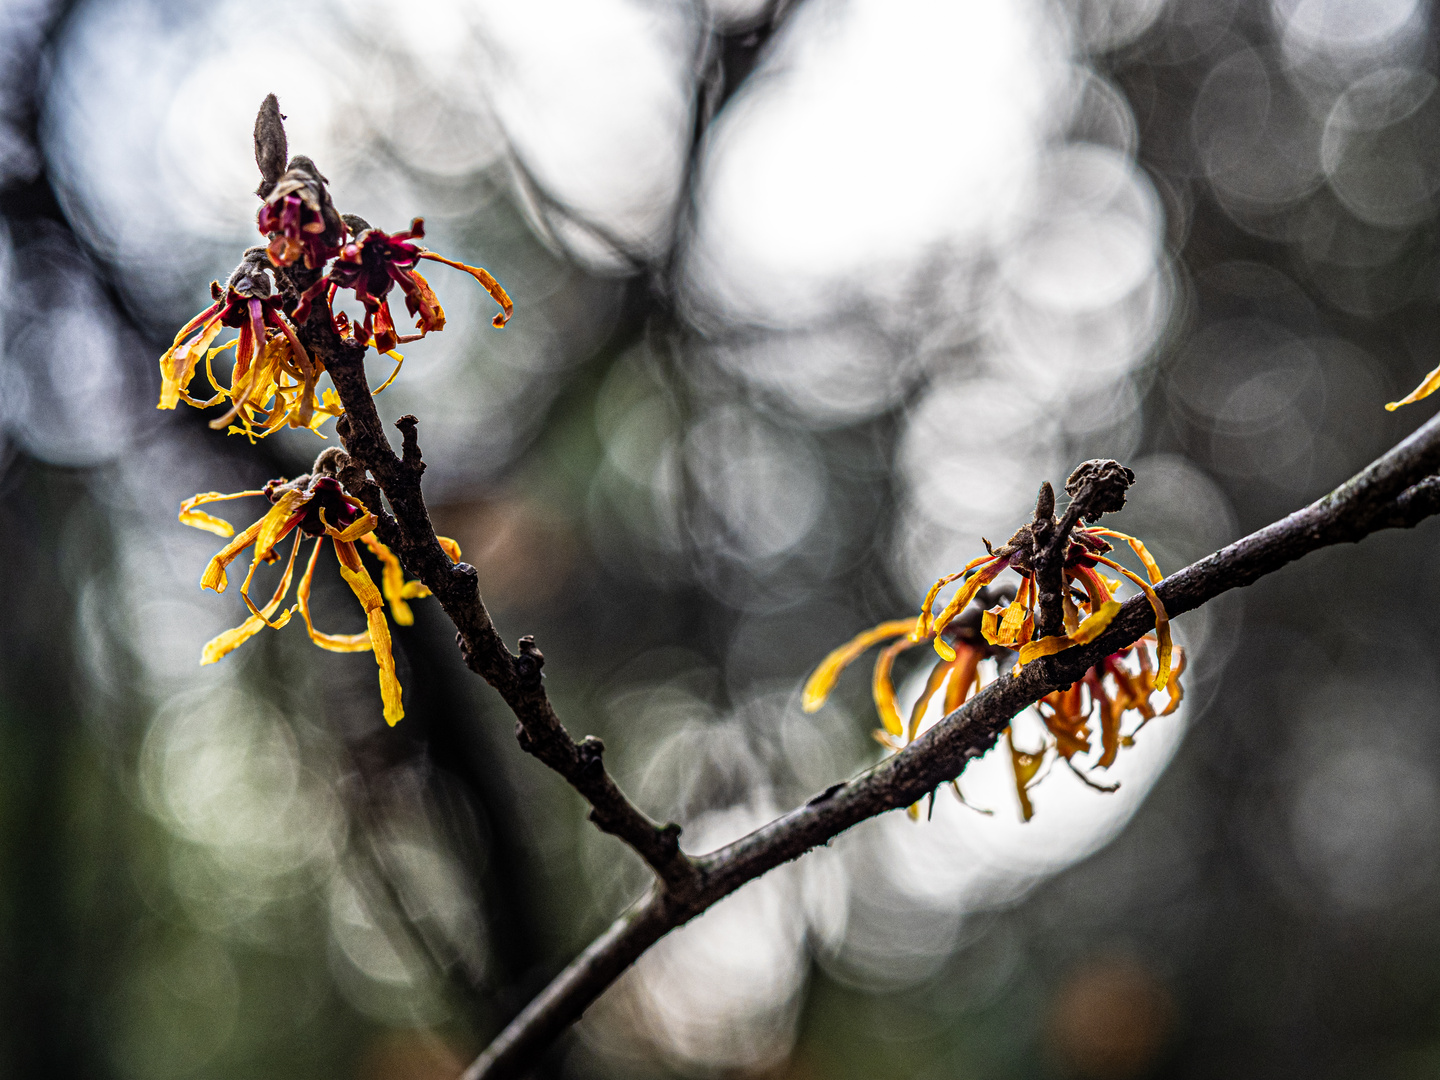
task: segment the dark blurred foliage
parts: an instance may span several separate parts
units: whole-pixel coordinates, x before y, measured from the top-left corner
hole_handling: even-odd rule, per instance
[[[811,664],[858,627],[911,612],[926,583],[1023,515],[1038,483],[1097,453],[1122,457],[1141,478],[1123,518],[1171,569],[1322,494],[1434,411],[1382,411],[1435,365],[1440,109],[1429,9],[1399,0],[1086,0],[1056,5],[643,3],[264,6],[16,0],[0,10],[0,282],[0,581],[11,617],[0,624],[0,1073],[21,1077],[449,1077],[644,885],[639,863],[587,824],[577,797],[514,746],[511,719],[459,662],[445,619],[426,601],[395,638],[408,716],[385,728],[369,660],[314,651],[295,630],[260,636],[215,668],[194,666],[202,641],[239,619],[238,605],[193,587],[212,544],[173,520],[180,497],[302,472],[319,444],[283,436],[256,448],[208,431],[200,413],[156,414],[154,357],[250,238],[249,116],[270,88],[291,116],[291,147],[318,158],[341,206],[391,228],[424,213],[438,251],[490,266],[516,297],[516,320],[499,336],[465,280],[432,275],[452,325],[414,347],[381,412],[419,414],[438,528],[461,541],[506,636],[538,635],[554,700],[574,734],[600,733],[623,783],[650,812],[682,821],[690,851],[715,848],[876,759],[860,677],[815,717],[800,714],[795,692]],[[997,759],[977,763],[962,782],[985,818],[941,793],[928,823],[890,815],[750,887],[657,947],[546,1060],[542,1076],[842,1078],[1433,1075],[1440,1066],[1440,740],[1436,720],[1434,525],[1321,554],[1177,624],[1193,659],[1187,711],[1141,737],[1111,797],[1051,775],[1022,826]],[[327,627],[352,630],[337,581],[316,590]]]

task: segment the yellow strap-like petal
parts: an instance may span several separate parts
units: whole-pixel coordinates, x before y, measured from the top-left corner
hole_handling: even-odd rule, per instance
[[[451,561],[457,563],[461,560],[461,549],[459,544],[453,539],[443,536],[437,536],[436,539]]]
[[[338,530],[329,524],[322,509],[320,513],[320,519],[325,528],[325,535],[344,543],[352,543],[373,531],[378,521],[375,515],[367,512],[343,530]]]
[[[317,539],[304,574],[297,590],[298,607],[306,624],[309,636],[316,645],[328,651],[343,653],[363,652],[372,649],[369,630],[356,634],[329,634],[316,630],[313,625],[309,604],[314,573],[319,553],[325,538]]]
[[[256,611],[252,608],[252,615],[238,627],[225,631],[206,644],[202,649],[201,666],[217,662],[267,625],[279,629],[287,624],[292,614],[291,608],[286,610],[274,622],[270,622],[290,586],[299,540],[298,535],[280,583],[271,599],[262,610]]]
[[[185,389],[193,377],[196,365],[210,344],[223,328],[218,317],[220,306],[218,301],[186,324],[177,335],[171,347],[159,360],[162,379],[162,387],[157,409],[175,409]],[[199,338],[187,344],[182,344],[185,338],[198,327],[200,331]]]
[[[209,588],[219,593],[224,593],[228,583],[225,569],[239,554],[242,550],[255,542],[263,524],[262,519],[255,522],[236,537],[211,559],[201,577],[200,584],[202,588]]]
[[[413,625],[414,615],[404,598],[405,586],[404,573],[397,556],[371,532],[364,535],[361,539],[382,564],[382,574],[381,585],[384,596],[390,606],[391,616],[397,624],[406,626]]]
[[[1154,681],[1154,689],[1163,691],[1169,683],[1173,646],[1170,632],[1168,615],[1163,604],[1150,584],[1121,565],[1103,557],[1097,557],[1099,561],[1117,570],[1139,587],[1145,594],[1155,616],[1158,645],[1157,654],[1157,669]]]
[[[389,387],[393,383],[400,372],[403,363],[404,357],[393,349],[386,354],[396,360],[396,365],[394,370],[390,376],[376,389],[372,392],[372,396],[376,396],[381,392]]]
[[[916,644],[906,636],[883,649],[877,657],[872,676],[872,696],[882,723],[886,731],[897,737],[903,734],[904,726],[900,716],[891,674],[896,656]]]
[[[802,692],[802,705],[805,712],[814,712],[821,707],[832,691],[843,669],[874,644],[913,631],[914,619],[889,620],[862,633],[826,656],[807,680]]]
[[[1102,604],[1100,610],[1089,615],[1080,625],[1074,634],[1048,637],[1024,645],[1019,651],[1019,665],[1023,666],[1038,658],[1055,654],[1073,646],[1087,644],[1101,634],[1121,609],[1122,605],[1112,600]]]
[[[1158,564],[1142,541],[1130,535],[1111,529],[1095,529],[1090,531],[1125,541],[1142,563],[1152,584],[1158,584],[1164,577],[1159,568]]]
[[[389,629],[385,617],[381,595],[364,567],[352,543],[338,539],[333,542],[339,555],[342,576],[365,608],[372,648],[378,665],[385,722],[393,726],[403,717],[402,694],[395,670]]]
[[[934,583],[928,591],[922,603],[913,636],[917,640],[929,636],[933,623],[932,608],[941,589],[957,579],[962,578],[972,570],[981,565],[992,560],[993,556],[987,554],[974,559],[958,572],[943,576]]]
[[[220,501],[227,501],[247,497],[262,495],[264,491],[250,490],[236,493],[207,492],[195,495],[182,502],[178,520],[183,524],[209,531],[227,539],[235,534],[233,527],[229,522],[202,511],[196,510],[197,506]]]
[[[965,701],[973,689],[978,691],[980,678],[978,666],[981,655],[980,650],[971,648],[959,652],[958,659],[946,688],[944,707],[945,714],[949,715]]]
[[[995,559],[967,579],[933,623],[934,647],[937,653],[946,660],[955,660],[955,650],[941,636],[942,632],[954,618],[962,612],[980,590],[1008,566],[1008,559]]]
[[[273,559],[273,548],[293,527],[300,511],[314,496],[310,493],[296,489],[290,489],[283,492],[260,522],[260,529],[255,542],[255,559],[269,561]]]
[[[1398,401],[1389,403],[1385,405],[1386,411],[1394,411],[1400,407],[1426,398],[1440,388],[1440,366],[1429,373],[1418,387],[1410,395]]]
[[[253,558],[241,587],[240,592],[242,599],[250,610],[252,617],[259,617],[265,624],[277,629],[283,627],[292,613],[287,610],[278,623],[270,623],[268,617],[254,604],[249,595],[249,587],[261,560]],[[281,582],[288,591],[290,575],[300,543],[300,534],[296,533],[290,557]],[[283,591],[276,600],[283,599]]]
[[[954,662],[940,662],[934,665],[927,679],[924,689],[912,708],[910,718],[906,730],[907,741],[914,741],[920,724],[928,708],[930,702],[951,673],[963,661],[963,657]],[[967,654],[971,651],[966,649]]]
[[[473,267],[439,255],[424,249],[420,254],[421,258],[437,261],[469,273],[489,292],[492,297],[502,308],[502,313],[495,315],[491,324],[497,328],[503,328],[513,312],[513,303],[504,289],[488,271],[482,267]]]

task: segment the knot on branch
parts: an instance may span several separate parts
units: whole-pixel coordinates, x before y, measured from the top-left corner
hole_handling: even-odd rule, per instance
[[[603,762],[604,744],[602,740],[595,736],[587,736],[576,745],[579,767],[581,775],[587,778],[593,778],[602,774],[604,770]]]
[[[518,644],[519,654],[514,661],[514,670],[517,679],[522,688],[532,690],[538,687],[542,679],[542,669],[544,662],[544,656],[537,646],[533,635],[527,635],[520,638]]]
[[[656,836],[662,851],[669,858],[679,853],[679,838],[682,832],[682,828],[678,823],[670,822],[656,830]]]
[[[395,421],[395,427],[402,433],[402,464],[416,476],[424,471],[425,465],[418,443],[417,431],[419,420],[413,415],[407,414]]]
[[[1088,524],[1096,523],[1103,514],[1117,512],[1124,507],[1128,488],[1136,481],[1134,472],[1112,459],[1091,459],[1080,464],[1071,474],[1065,483],[1065,490],[1080,507],[1080,516]]]

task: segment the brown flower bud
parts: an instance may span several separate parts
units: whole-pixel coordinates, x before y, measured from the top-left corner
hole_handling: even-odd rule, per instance
[[[1081,516],[1086,523],[1095,523],[1103,514],[1116,512],[1124,508],[1128,487],[1136,481],[1134,472],[1112,459],[1093,459],[1080,463],[1066,481],[1065,490],[1074,499],[1084,498],[1086,503]]]

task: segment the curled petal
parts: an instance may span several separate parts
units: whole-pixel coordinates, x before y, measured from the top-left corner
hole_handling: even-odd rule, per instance
[[[978,592],[1008,566],[1008,559],[995,559],[971,576],[956,593],[935,620],[933,627],[935,651],[945,660],[954,660],[956,655],[952,646],[941,637],[943,630],[974,598]]]
[[[202,575],[200,583],[202,588],[208,588],[219,593],[224,592],[227,586],[226,567],[238,556],[241,551],[255,542],[260,532],[264,518],[250,526],[236,537],[211,559]]]
[[[1095,529],[1089,531],[1125,541],[1131,548],[1144,567],[1152,584],[1160,583],[1164,576],[1159,569],[1158,564],[1142,541],[1130,535],[1109,529]]]
[[[194,376],[197,363],[223,328],[218,315],[213,313],[209,321],[204,323],[197,338],[183,345],[179,338],[160,359],[162,386],[157,408],[164,409],[175,409],[183,392]],[[218,312],[218,304],[209,310]]]
[[[941,577],[931,587],[924,598],[913,635],[918,640],[930,635],[933,624],[932,608],[941,589],[958,578],[962,578],[972,570],[995,558],[987,554],[971,561],[961,571]]]
[[[459,544],[453,539],[443,536],[437,536],[437,540],[452,562],[458,563],[461,558],[461,549]]]
[[[832,691],[842,670],[874,644],[911,632],[914,627],[914,620],[908,619],[888,621],[861,633],[826,656],[807,680],[802,692],[802,705],[805,712],[814,712],[821,707]]]
[[[502,312],[492,318],[492,325],[498,328],[503,328],[513,313],[513,304],[509,296],[501,285],[488,271],[481,267],[473,267],[444,257],[427,250],[420,250],[419,258],[436,261],[468,273],[476,279],[502,308]]]
[[[1163,716],[1172,714],[1179,706],[1183,698],[1183,686],[1180,677],[1185,669],[1187,658],[1184,650],[1178,647],[1174,648],[1174,664],[1169,683],[1169,702],[1159,715]]]
[[[1111,600],[1103,603],[1099,610],[1088,616],[1080,625],[1074,634],[1048,637],[1027,644],[1020,649],[1019,662],[1022,667],[1038,658],[1055,654],[1073,646],[1087,644],[1101,634],[1121,609],[1122,605],[1118,602]]]
[[[252,614],[240,626],[224,632],[207,643],[202,649],[201,666],[215,663],[268,625],[278,629],[287,624],[291,615],[291,610],[284,611],[276,621],[270,622],[290,586],[299,540],[298,535],[280,583],[271,599],[262,610],[254,610],[252,604]]]
[[[1405,398],[1395,402],[1387,403],[1385,407],[1387,411],[1394,411],[1404,405],[1410,404],[1428,397],[1440,387],[1440,366],[1427,375],[1420,385]]]
[[[249,490],[236,493],[209,492],[198,494],[182,502],[178,519],[180,523],[205,530],[225,538],[234,536],[234,528],[230,523],[203,511],[195,510],[197,506],[220,501],[227,501],[245,497],[263,495],[263,490]]]
[[[314,574],[320,549],[324,541],[323,537],[317,539],[297,591],[298,605],[311,639],[317,646],[328,651],[343,653],[363,652],[372,649],[369,631],[353,634],[331,634],[319,631],[314,628],[309,605]]]
[[[1153,685],[1156,690],[1166,690],[1170,677],[1173,645],[1169,628],[1168,616],[1163,604],[1150,584],[1121,565],[1103,557],[1097,557],[1097,561],[1101,562],[1117,570],[1139,587],[1145,594],[1152,608],[1156,622],[1157,652],[1157,669]]]

